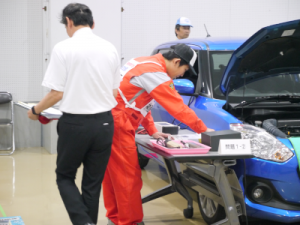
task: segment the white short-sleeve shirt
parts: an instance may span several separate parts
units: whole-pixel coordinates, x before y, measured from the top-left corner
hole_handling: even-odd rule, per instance
[[[113,95],[113,89],[118,89],[120,82],[120,60],[117,52],[114,46],[109,42],[99,37],[93,33],[89,27],[77,30],[72,37],[55,45],[51,57],[42,85],[53,90],[64,92],[59,108],[63,112],[74,114],[93,114],[108,111],[115,107],[118,104]]]

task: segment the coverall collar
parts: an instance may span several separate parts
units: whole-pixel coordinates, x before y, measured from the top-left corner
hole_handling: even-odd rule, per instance
[[[158,53],[157,55],[158,63],[161,64],[165,72],[167,72],[166,65],[164,58],[161,53]]]

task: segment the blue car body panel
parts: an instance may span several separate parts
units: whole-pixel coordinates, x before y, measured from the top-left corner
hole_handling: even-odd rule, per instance
[[[174,85],[176,86],[176,90],[180,93],[194,94],[195,87],[194,86],[193,82],[187,79],[177,79],[179,80],[174,80]]]
[[[251,217],[262,218],[262,219],[276,221],[284,223],[295,223],[300,221],[300,212],[298,211],[287,210],[274,208],[271,207],[258,204],[251,202],[246,196],[245,200],[247,215]]]
[[[222,108],[225,103],[225,100],[218,100],[200,96],[195,99],[197,100],[191,103],[190,106],[195,112],[202,120],[207,126],[216,130],[225,130],[229,129],[230,123],[242,123],[240,121],[230,114],[224,110]],[[156,103],[152,109],[151,113],[155,121],[164,121],[172,123],[174,119],[162,106]],[[185,104],[188,104],[190,97],[188,96],[182,96]],[[190,129],[190,128],[183,124],[181,124],[180,127]],[[175,125],[179,123],[176,119]]]
[[[191,107],[195,112],[203,121],[206,125],[208,127],[212,128],[216,130],[228,130],[229,128],[230,123],[240,123],[242,122],[221,108],[224,106],[225,102],[224,100],[218,100],[205,97],[201,96],[199,96],[196,101],[194,107]]]
[[[194,39],[190,38],[186,39],[183,39],[176,41],[164,43],[155,48],[160,49],[169,48],[169,47],[178,43],[184,43],[191,46],[196,46],[194,47],[203,50],[219,51],[223,51],[236,50],[239,46],[243,44],[247,38],[241,38],[243,37],[238,38],[220,37],[208,37],[210,38],[206,38],[198,39],[200,38]]]

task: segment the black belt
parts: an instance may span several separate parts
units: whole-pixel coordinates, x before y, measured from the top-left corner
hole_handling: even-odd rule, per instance
[[[63,112],[63,116],[70,117],[97,117],[101,116],[100,117],[102,116],[111,115],[111,111],[107,111],[105,112],[98,113],[92,114],[74,114]]]

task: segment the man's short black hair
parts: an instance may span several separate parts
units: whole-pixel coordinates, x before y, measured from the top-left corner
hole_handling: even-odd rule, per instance
[[[72,20],[75,26],[83,25],[85,26],[87,25],[92,28],[94,21],[93,23],[93,18],[92,13],[88,6],[78,3],[73,3],[69,4],[63,9],[60,22],[65,25],[67,25],[67,22],[66,17],[67,17],[71,20]]]
[[[179,31],[180,30],[180,26],[181,25],[177,24],[175,25],[175,29]],[[175,30],[175,34],[177,38],[177,34]]]
[[[173,50],[171,50],[167,52],[162,54],[164,58],[168,60],[173,60],[171,59],[177,58],[181,59],[180,64],[179,66],[188,65],[190,64],[184,60],[176,54],[175,54]]]

